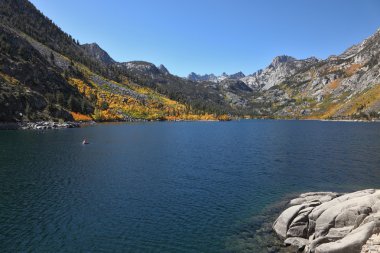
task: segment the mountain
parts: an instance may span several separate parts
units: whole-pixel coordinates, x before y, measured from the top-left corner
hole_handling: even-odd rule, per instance
[[[85,50],[85,51],[88,55],[96,60],[108,65],[115,63],[115,61],[110,57],[108,53],[101,48],[100,47],[99,45],[95,43],[90,43],[92,44],[84,44],[80,46]]]
[[[108,54],[95,43],[82,45],[54,24],[51,20],[46,17],[27,0],[0,0],[0,121],[18,121],[59,120],[69,121],[76,120],[125,120],[146,119],[151,120],[174,119],[216,119],[217,115],[211,115],[200,107],[175,101],[158,92],[158,87],[152,82],[145,82],[152,76],[159,76],[162,83],[170,83],[168,79],[175,79],[164,66],[157,68],[153,64],[137,62],[123,64],[115,62]],[[167,94],[173,92],[173,97],[177,98],[181,95],[168,88]],[[150,70],[153,74],[147,74]]]
[[[380,118],[380,76],[379,71],[380,31],[378,30],[371,36],[357,45],[351,47],[339,55],[322,60],[312,57],[300,60],[293,57],[284,55],[276,57],[265,69],[259,70],[248,76],[224,74],[220,77],[212,76],[209,80],[206,75],[199,79],[193,72],[188,78],[196,81],[202,85],[218,87],[221,94],[230,105],[242,114],[246,114],[256,117],[287,118],[322,119],[373,119]],[[235,86],[235,89],[227,88]]]
[[[191,72],[187,77],[188,80],[195,81],[195,82],[204,81],[216,82],[218,81],[218,77],[213,74],[210,74],[200,75],[193,72]]]
[[[58,60],[55,60],[53,52],[45,56],[29,43],[27,39],[12,29],[0,23],[0,121],[11,121],[20,120],[26,117],[32,120],[43,119],[51,117],[67,120],[73,119],[70,113],[63,108],[67,106],[66,102],[70,100],[70,106],[75,110],[85,114],[92,113],[94,109],[93,105],[85,98],[81,96],[77,90],[69,85],[68,81],[61,75],[62,71],[58,66]],[[53,61],[57,63],[53,65]]]
[[[211,85],[206,85],[188,80],[171,74],[167,70],[166,68],[158,67],[151,63],[143,61],[131,61],[133,62],[119,63],[116,64],[120,72],[130,80],[142,86],[147,87],[167,96],[171,99],[178,101],[189,106],[195,112],[199,114],[205,112],[216,114],[225,114],[227,113],[236,114],[235,109],[231,107],[228,101],[224,100],[218,87],[215,87]]]
[[[338,56],[331,56],[324,60],[318,60],[314,58],[299,61],[291,58],[277,59],[267,68],[252,75],[246,83],[251,87],[258,87],[258,91],[252,101],[255,105],[256,112],[274,117],[310,118],[325,119],[330,118],[334,119],[379,118],[380,106],[380,53],[380,29],[377,32],[361,43],[350,48]],[[267,109],[270,103],[271,109]]]
[[[245,74],[244,73],[240,71],[241,72],[238,72],[234,74],[228,76],[229,79],[241,79],[245,77]]]
[[[268,67],[263,70],[260,70],[246,77],[243,77],[241,80],[254,89],[268,89],[274,86],[279,84],[284,81],[286,77],[293,75],[304,68],[306,68],[309,66],[318,62],[318,59],[314,58],[314,57],[303,60],[298,60],[294,58],[289,56],[283,55],[284,56],[279,56],[273,59],[272,63]]]
[[[216,83],[222,81],[226,79],[235,79],[237,80],[245,77],[245,76],[242,72],[238,72],[234,74],[230,75],[226,74],[228,73],[223,72],[222,75],[218,76],[211,74],[200,75],[193,72],[191,72],[187,77],[187,79],[192,81],[199,82],[207,81]]]

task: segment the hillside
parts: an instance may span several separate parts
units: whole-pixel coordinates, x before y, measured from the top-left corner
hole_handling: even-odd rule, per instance
[[[274,71],[270,73],[274,81],[270,82],[266,82],[264,87],[260,91],[261,95],[253,100],[254,102],[267,101],[271,101],[272,114],[276,117],[296,117],[310,119],[353,119],[358,118],[362,119],[379,118],[380,106],[380,29],[375,34],[371,36],[358,45],[353,46],[338,56],[332,56],[324,60],[312,60],[308,59],[304,60],[300,67],[294,66],[294,62],[282,62],[277,69],[281,68],[295,72],[288,75],[280,76]]]
[[[185,119],[216,119],[215,115],[208,114],[204,110],[194,109],[189,105],[175,101],[155,91],[155,86],[145,87],[134,81],[144,76],[135,77],[125,69],[116,64],[110,56],[95,43],[82,45],[59,28],[34,7],[31,3],[25,0],[1,0],[0,6],[0,121],[11,121],[62,120],[66,121],[79,120],[158,120]],[[161,67],[160,72],[165,70]]]

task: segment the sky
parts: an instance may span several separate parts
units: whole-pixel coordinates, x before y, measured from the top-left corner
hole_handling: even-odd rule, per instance
[[[246,74],[250,74],[269,65],[274,57],[280,55],[288,55],[301,59],[313,56],[323,59],[331,55],[340,53],[352,45],[360,42],[375,32],[380,26],[380,0],[260,0],[138,0],[66,0],[62,1],[42,0],[30,0],[34,5],[66,32],[83,43],[97,42],[115,61],[123,62],[141,59],[158,65],[163,63],[171,73],[181,76],[186,76],[191,72],[202,74],[209,73],[220,74],[224,72],[231,74],[242,71]]]

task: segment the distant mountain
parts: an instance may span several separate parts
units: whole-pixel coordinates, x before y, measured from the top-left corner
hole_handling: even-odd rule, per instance
[[[193,72],[191,72],[187,77],[188,80],[199,82],[207,81],[216,83],[222,81],[226,79],[235,79],[237,80],[242,78],[246,76],[241,72],[240,72],[230,75],[224,72],[222,75],[218,76],[211,74],[200,75]]]
[[[204,81],[217,82],[218,78],[214,74],[210,74],[200,75],[193,72],[191,72],[187,77],[188,80],[195,81],[195,82]]]
[[[239,79],[239,80],[245,77],[245,74],[244,73],[240,71],[241,72],[238,72],[234,74],[228,76],[229,79]]]
[[[379,70],[380,30],[361,43],[354,45],[338,56],[331,56],[323,61],[313,57],[301,60],[285,55],[275,57],[271,63],[264,69],[247,76],[241,74],[231,75],[224,74],[220,76],[210,75],[200,76],[193,73],[187,77],[205,86],[218,87],[221,94],[232,107],[237,107],[239,111],[260,117],[291,118],[304,118],[361,119],[380,118],[380,77]],[[240,89],[230,89],[232,83]],[[209,82],[216,83],[211,86]],[[250,87],[250,92],[245,86]],[[242,83],[237,84],[237,80]]]
[[[318,59],[314,58],[314,57],[303,60],[298,60],[294,58],[289,56],[283,55],[274,58],[272,62],[268,67],[263,70],[259,70],[251,75],[241,78],[241,80],[254,89],[268,89],[283,82],[286,78],[309,66],[318,62]]]
[[[231,107],[231,105],[220,96],[220,89],[209,85],[205,85],[195,82],[170,74],[168,70],[162,65],[158,67],[151,63],[143,61],[130,61],[132,62],[118,63],[115,64],[118,68],[120,72],[131,80],[143,86],[145,86],[155,90],[162,94],[164,94],[172,99],[180,102],[186,104],[198,113],[206,112],[219,114],[230,113],[236,113],[235,109]]]
[[[256,95],[251,100],[258,114],[276,117],[338,119],[361,119],[380,118],[380,29],[377,32],[361,43],[350,48],[338,56],[332,56],[324,60],[319,60],[312,58],[302,60],[286,57],[277,58],[265,69],[242,79],[248,85],[257,90]]]
[[[81,45],[81,46],[89,56],[105,64],[109,65],[115,63],[115,61],[110,57],[108,53],[101,48],[100,47],[99,45],[95,43],[90,43],[92,44],[85,44]]]

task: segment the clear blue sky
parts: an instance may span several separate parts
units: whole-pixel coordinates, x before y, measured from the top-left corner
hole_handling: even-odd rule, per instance
[[[376,31],[380,26],[380,0],[260,0],[191,0],[186,1],[176,0],[71,0],[58,1],[46,0],[31,0],[39,9],[65,31],[83,43],[96,42],[117,61],[145,60],[157,64],[163,64],[174,74],[185,76],[192,71],[202,74],[207,73],[219,74],[223,72],[232,73],[240,71],[249,74],[268,65],[275,56],[285,54],[300,58],[315,56],[319,58],[325,58],[332,54],[339,54],[353,44],[361,41]]]

